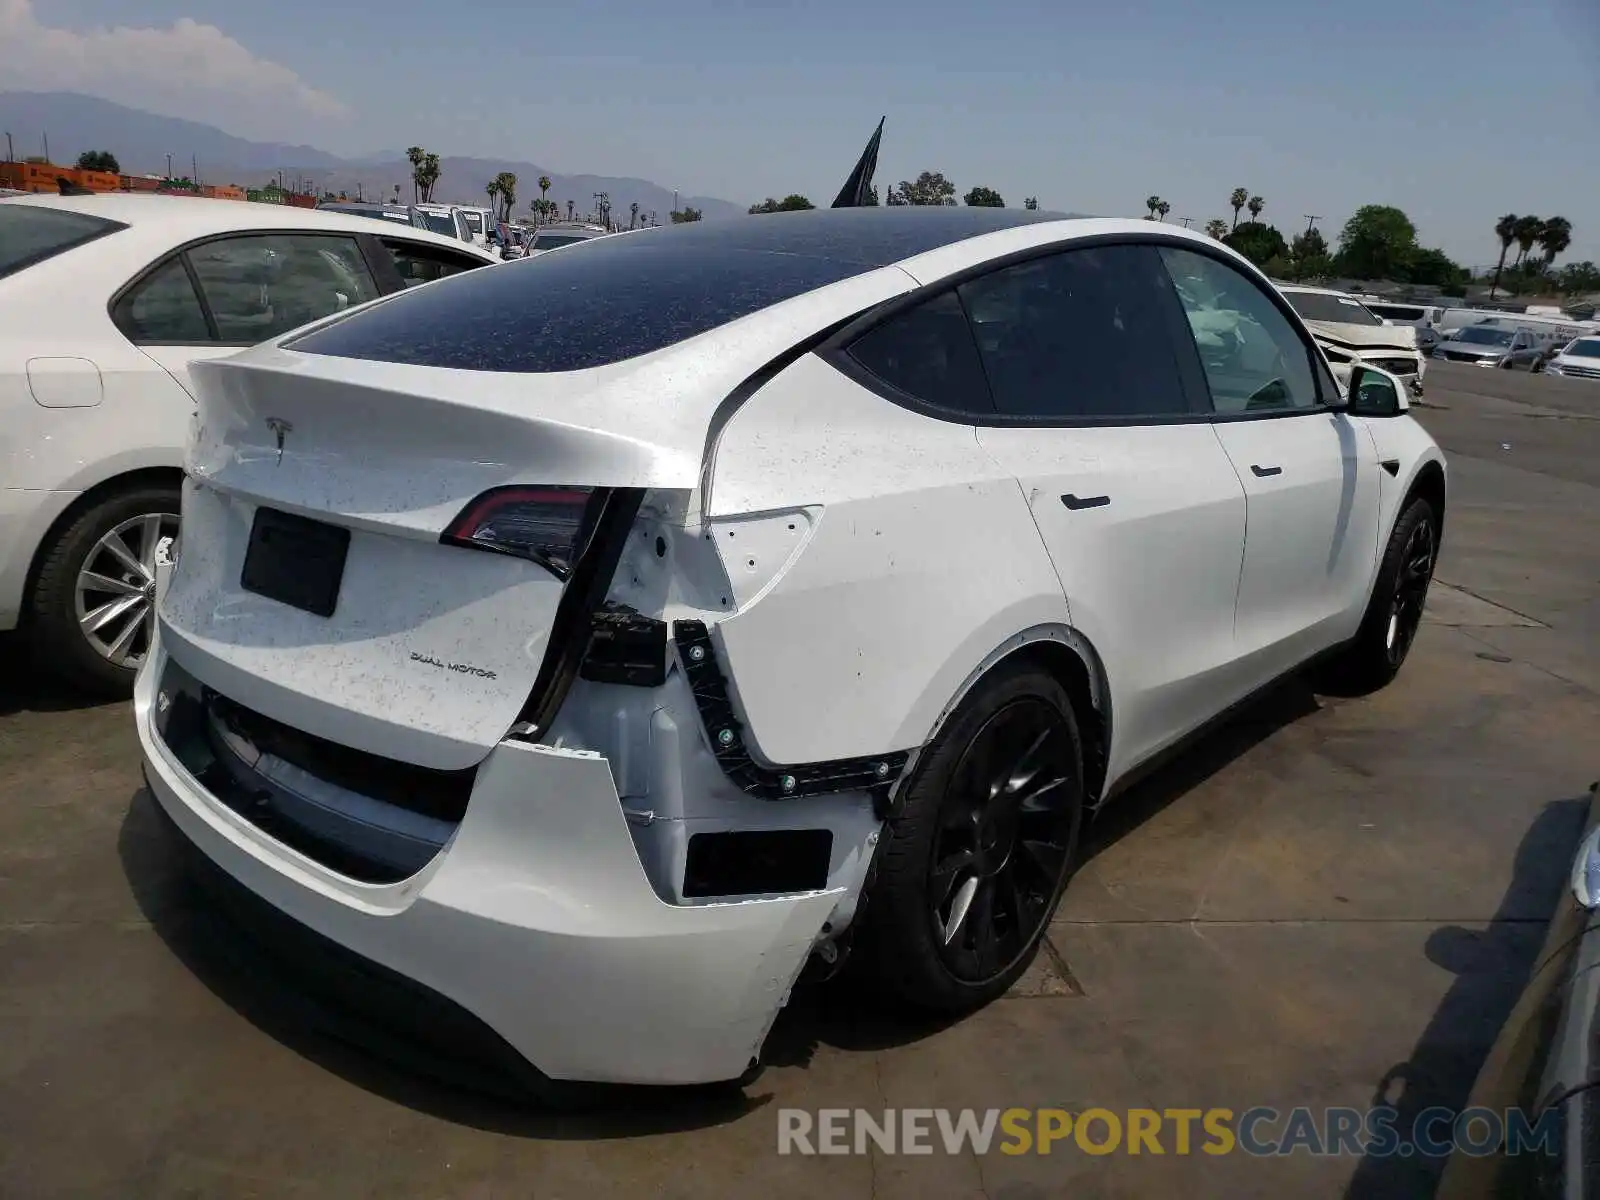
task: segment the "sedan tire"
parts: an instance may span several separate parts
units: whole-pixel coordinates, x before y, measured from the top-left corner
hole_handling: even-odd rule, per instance
[[[1058,679],[1034,663],[1021,661],[992,675],[961,703],[924,755],[885,830],[863,914],[861,954],[869,971],[894,995],[919,1008],[953,1015],[971,1011],[1004,994],[1027,969],[1037,952],[1075,860],[1084,813],[1081,741],[1071,701]]]
[[[44,550],[29,603],[30,640],[40,668],[96,695],[122,699],[130,694],[135,674],[149,648],[154,627],[155,563],[160,544],[177,536],[181,493],[175,486],[147,485],[112,494],[80,512]]]

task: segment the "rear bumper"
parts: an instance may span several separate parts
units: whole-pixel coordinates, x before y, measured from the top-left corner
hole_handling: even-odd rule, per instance
[[[480,1023],[541,1076],[556,1080],[686,1085],[739,1078],[750,1066],[840,893],[838,889],[743,901],[671,906],[660,899],[643,872],[606,759],[591,753],[506,741],[491,752],[478,771],[465,817],[443,852],[419,873],[396,884],[364,884],[344,877],[274,840],[210,794],[180,765],[156,733],[151,717],[167,652],[157,645],[135,684],[135,713],[150,791],[180,833],[257,916],[280,928],[301,927],[320,954],[353,962],[361,985],[342,989],[349,997],[409,994],[408,1012],[437,1001],[472,1018],[461,1029]],[[388,1042],[428,1023],[423,1017],[395,1022],[387,1004]]]

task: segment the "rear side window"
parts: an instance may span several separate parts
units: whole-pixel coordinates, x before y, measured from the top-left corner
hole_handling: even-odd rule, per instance
[[[191,345],[212,342],[212,338],[202,306],[181,259],[174,257],[144,277],[117,302],[112,321],[135,344],[171,343]]]
[[[487,264],[471,255],[461,254],[428,244],[399,239],[383,238],[382,243],[391,254],[404,284],[409,287],[433,281]]]
[[[1191,412],[1175,352],[1174,330],[1180,328],[1172,290],[1156,250],[1149,246],[1112,245],[1064,252],[996,271],[959,287],[960,298],[968,314],[997,410],[1003,415],[1062,420],[1184,416]]]
[[[21,203],[0,204],[0,279],[125,227],[120,223],[80,213]]]
[[[242,236],[205,243],[187,252],[206,303],[214,317],[219,341],[250,345],[279,335],[299,326],[376,298],[380,291],[354,238],[324,235],[283,234]]]
[[[848,348],[849,357],[884,383],[918,401],[953,412],[993,413],[994,407],[964,310],[954,291],[947,291],[868,331]]]

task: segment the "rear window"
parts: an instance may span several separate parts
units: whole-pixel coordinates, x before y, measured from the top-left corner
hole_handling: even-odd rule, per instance
[[[1283,293],[1290,304],[1303,319],[1326,322],[1368,326],[1381,326],[1381,320],[1355,300],[1334,295],[1289,290]]]
[[[863,263],[772,250],[703,236],[679,236],[676,228],[594,238],[562,255],[540,255],[454,276],[398,296],[285,344],[299,352],[436,367],[519,373],[563,372],[598,367],[653,352],[783,301],[871,269]]]
[[[21,203],[0,204],[0,278],[10,275],[107,234],[125,228],[121,223],[80,213]]]
[[[566,235],[539,233],[533,243],[534,248],[545,250],[551,249],[593,239],[592,235],[578,234],[570,234]]]

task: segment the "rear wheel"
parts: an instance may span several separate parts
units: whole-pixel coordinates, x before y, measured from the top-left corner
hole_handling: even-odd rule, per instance
[[[972,1010],[1005,993],[1030,965],[1068,878],[1077,848],[1084,812],[1080,739],[1070,700],[1057,679],[1037,666],[1023,662],[992,677],[963,703],[933,743],[888,826],[864,912],[862,955],[868,967],[899,997],[919,1007],[951,1014]]]
[[[1378,690],[1393,680],[1408,655],[1420,627],[1438,551],[1438,521],[1429,501],[1416,497],[1409,502],[1392,530],[1362,624],[1356,635],[1325,668],[1325,678],[1341,690],[1362,693]]]
[[[135,675],[151,645],[154,628],[155,569],[158,549],[178,535],[180,491],[174,486],[148,485],[117,493],[91,505],[72,520],[45,549],[31,597],[29,613],[32,645],[42,668],[96,694],[118,697],[129,695]]]

